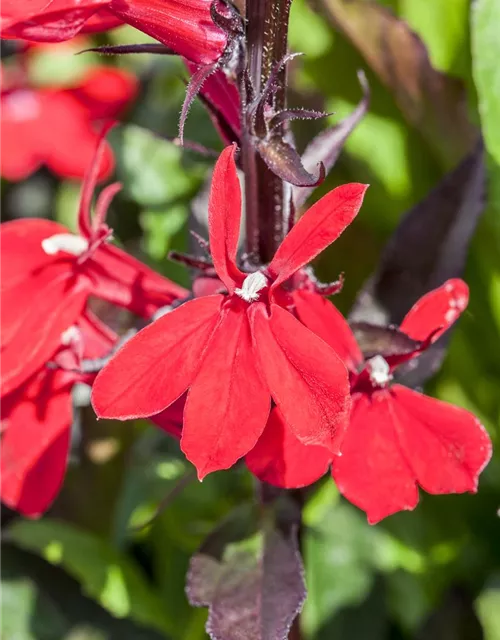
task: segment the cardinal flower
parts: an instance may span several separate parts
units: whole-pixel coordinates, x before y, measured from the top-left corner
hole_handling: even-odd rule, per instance
[[[38,42],[59,42],[70,39],[83,30],[90,31],[100,31],[125,23],[130,25],[160,41],[175,52],[196,63],[209,64],[219,59],[226,46],[227,37],[223,30],[214,24],[211,15],[212,0],[30,0],[29,2],[17,0],[3,0],[1,7],[1,37],[20,39]]]
[[[126,308],[138,315],[147,318],[151,317],[158,308],[186,295],[185,290],[157,274],[119,248],[109,243],[111,230],[104,221],[111,200],[120,188],[118,183],[107,186],[98,198],[93,219],[90,214],[92,196],[100,166],[100,159],[105,147],[102,137],[83,186],[78,219],[79,235],[73,234],[65,227],[55,222],[41,219],[23,219],[2,224],[0,229],[2,282],[1,299],[2,396],[11,392],[33,375],[53,355],[60,343],[62,334],[71,326],[77,324],[90,295]]]
[[[76,381],[90,384],[95,376],[77,373],[80,357],[95,358],[106,355],[115,342],[116,336],[88,311],[80,316],[77,325],[69,326],[63,334],[52,360],[62,368],[49,368],[44,365],[20,386],[3,398],[1,406],[2,436],[0,455],[0,464],[2,480],[0,492],[1,500],[10,507],[28,516],[37,517],[48,508],[58,493],[65,474],[70,444],[72,417],[71,391]]]
[[[274,436],[280,429],[267,430],[247,459],[248,466],[259,478],[280,486],[291,487],[314,481],[325,473],[330,458],[332,462],[332,473],[340,492],[349,500],[367,513],[368,521],[373,524],[398,511],[414,509],[418,501],[418,486],[433,494],[476,492],[479,475],[491,457],[491,442],[485,430],[474,415],[463,409],[429,397],[392,381],[400,366],[412,366],[416,359],[452,325],[466,307],[468,300],[468,286],[460,279],[453,279],[421,298],[405,317],[399,329],[360,325],[357,332],[363,338],[359,344],[344,318],[331,303],[310,292],[296,292],[294,296],[299,316],[303,323],[330,344],[344,360],[351,374],[352,406],[350,424],[343,441],[340,456],[332,456],[326,451],[317,449],[315,455],[295,439]],[[275,422],[282,423],[281,416],[276,413]]]
[[[99,417],[124,419],[152,416],[164,410],[189,389],[184,414],[181,448],[197,468],[200,479],[209,472],[230,467],[254,446],[265,427],[273,400],[283,413],[288,426],[303,443],[318,443],[336,452],[346,425],[350,401],[346,368],[333,350],[299,322],[288,309],[289,298],[283,285],[300,269],[337,238],[356,215],[361,205],[366,185],[350,184],[335,189],[312,207],[289,233],[266,268],[249,273],[242,272],[236,263],[241,211],[241,195],[234,159],[235,147],[228,147],[221,154],[214,171],[209,207],[210,250],[217,274],[228,293],[205,296],[186,303],[144,329],[120,349],[98,376],[93,388],[92,402]]]
[[[101,120],[117,118],[134,97],[137,90],[136,78],[125,71],[109,67],[92,67],[76,87],[62,89],[54,87],[35,88],[21,77],[10,80],[7,72],[1,95],[1,175],[9,180],[16,181],[24,179],[45,164],[51,171],[64,178],[82,178],[92,159],[99,136],[94,126]],[[107,177],[111,172],[114,162],[111,148],[106,143],[99,173],[99,179]]]

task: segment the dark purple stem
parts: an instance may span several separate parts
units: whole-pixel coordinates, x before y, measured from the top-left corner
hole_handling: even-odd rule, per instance
[[[242,152],[242,161],[245,177],[246,224],[247,252],[254,264],[264,264],[270,261],[283,238],[289,209],[288,186],[269,169],[259,155],[255,146],[255,141],[250,132],[251,125],[249,121],[250,115],[244,112],[243,117]],[[246,37],[247,49],[247,75],[256,96],[261,92],[273,68],[287,54],[287,39],[289,15],[291,0],[247,0],[246,7],[247,31]],[[274,99],[276,112],[286,108],[286,69],[283,68],[278,77],[278,87]],[[252,98],[247,93],[247,101]],[[241,85],[245,85],[244,78]]]

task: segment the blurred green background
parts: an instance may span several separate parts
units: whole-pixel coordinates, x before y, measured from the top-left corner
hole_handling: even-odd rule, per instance
[[[243,467],[212,475],[199,485],[174,442],[147,423],[96,422],[89,410],[83,410],[64,489],[50,513],[35,523],[5,512],[2,551],[2,637],[6,640],[70,640],[141,639],[203,640],[206,610],[190,608],[183,593],[189,558],[217,522],[240,503],[253,500],[253,480]],[[304,512],[304,557],[309,595],[301,617],[304,637],[313,640],[480,640],[500,639],[500,461],[496,455],[482,476],[477,496],[423,496],[417,510],[392,516],[373,528],[366,523],[364,514],[341,498],[328,478],[311,493]],[[333,123],[350,112],[361,97],[355,71],[365,69],[373,93],[369,112],[348,141],[336,167],[317,195],[338,183],[355,181],[371,183],[361,214],[320,264],[321,274],[329,277],[345,271],[347,285],[335,302],[347,313],[359,288],[376,267],[380,251],[404,212],[424,197],[461,158],[470,130],[455,115],[456,101],[441,92],[429,97],[412,89],[412,74],[403,74],[409,85],[386,87],[376,70],[386,44],[368,37],[364,53],[353,45],[353,36],[368,8],[362,2],[293,0],[290,47],[307,55],[293,62],[291,103],[295,106],[316,106],[336,113],[328,119]],[[468,258],[465,277],[471,288],[471,303],[454,334],[444,367],[426,387],[429,393],[475,412],[498,444],[500,415],[500,35],[500,2],[496,0],[401,0],[383,1],[422,38],[434,69],[427,70],[433,83],[443,71],[466,86],[470,122],[482,126],[488,152],[489,198]],[[176,147],[167,138],[175,138],[186,73],[178,60],[147,55],[97,58],[97,53],[76,57],[45,51],[39,54],[32,81],[52,85],[56,77],[70,83],[86,66],[97,62],[125,67],[139,74],[143,89],[125,124],[111,133],[117,160],[117,176],[125,188],[112,205],[109,221],[122,245],[169,277],[188,285],[188,273],[165,259],[168,250],[188,247],[187,221],[191,202],[208,176],[213,160]],[[43,169],[22,184],[2,184],[3,219],[27,216],[49,216],[75,227],[79,185],[58,180]],[[195,102],[186,125],[186,138],[218,151],[222,146],[200,102]],[[98,43],[144,42],[143,35],[127,27],[97,38]],[[325,123],[300,124],[295,130],[301,149]],[[140,529],[179,481],[184,485],[151,524]],[[397,22],[379,32],[389,41],[401,26]],[[405,107],[404,91],[409,91],[420,110]],[[396,48],[403,63],[409,47],[398,44]],[[442,121],[431,122],[438,112]]]

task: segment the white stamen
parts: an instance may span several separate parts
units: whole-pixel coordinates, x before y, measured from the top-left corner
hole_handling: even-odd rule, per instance
[[[61,334],[60,338],[61,344],[65,346],[69,346],[74,340],[78,340],[81,334],[79,329],[76,325],[72,325]]]
[[[390,371],[390,367],[386,360],[381,355],[377,355],[367,361],[367,366],[371,382],[377,386],[385,386],[392,378]]]
[[[80,256],[87,250],[89,245],[87,239],[81,236],[68,233],[64,233],[60,234],[56,234],[45,239],[41,242],[42,248],[47,255],[54,255],[61,251],[68,253],[75,256]]]
[[[241,289],[235,289],[235,293],[244,300],[248,302],[253,302],[259,300],[259,292],[266,287],[268,283],[266,278],[262,272],[258,271],[247,276],[244,281]]]

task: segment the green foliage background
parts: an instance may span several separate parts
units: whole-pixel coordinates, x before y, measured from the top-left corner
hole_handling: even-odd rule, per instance
[[[201,484],[191,481],[150,525],[140,528],[155,512],[162,499],[190,470],[175,444],[148,423],[98,423],[85,412],[83,436],[74,453],[63,492],[50,513],[37,523],[6,515],[3,542],[2,585],[2,638],[9,640],[75,640],[140,639],[203,640],[206,611],[189,607],[184,594],[184,580],[189,558],[216,523],[234,507],[252,499],[254,488],[250,475],[243,467],[212,475]],[[331,480],[325,480],[311,495],[304,512],[306,530],[303,542],[309,596],[301,619],[305,637],[312,640],[388,640],[399,639],[462,640],[500,640],[500,462],[497,454],[482,476],[478,496],[423,497],[415,512],[396,515],[371,528],[361,512],[340,498]],[[307,55],[294,62],[292,102],[298,106],[318,105],[334,112],[333,123],[352,109],[361,96],[355,71],[366,69],[372,92],[371,110],[349,140],[339,162],[323,189],[352,180],[371,183],[361,215],[319,265],[324,276],[346,272],[346,287],[336,301],[347,312],[359,287],[375,268],[380,251],[403,213],[426,194],[451,166],[439,152],[440,139],[429,142],[419,127],[409,125],[393,98],[351,43],[305,0],[294,0],[290,38],[292,48]],[[428,392],[476,412],[498,445],[500,408],[500,0],[432,0],[387,0],[383,1],[423,39],[434,67],[466,83],[471,121],[482,126],[488,154],[489,200],[470,252],[465,275],[471,289],[470,307],[456,329],[442,372],[428,384]],[[149,134],[148,130],[173,139],[184,92],[184,71],[179,61],[147,55],[100,59],[100,63],[124,66],[140,74],[143,92],[125,124],[113,132],[112,142],[117,155],[117,175],[125,188],[112,206],[110,221],[120,242],[164,274],[187,285],[187,273],[166,260],[168,249],[188,246],[187,221],[191,201],[207,178],[212,161]],[[79,185],[59,181],[43,171],[22,184],[4,186],[2,199],[6,217],[51,216],[74,228]],[[74,58],[43,52],[32,72],[36,83],[71,82],[87,66],[97,61],[96,53]],[[221,145],[201,104],[193,106],[185,136],[216,150]],[[98,38],[116,43],[139,42],[145,37],[128,27]],[[296,129],[302,147],[322,125],[308,123]]]

